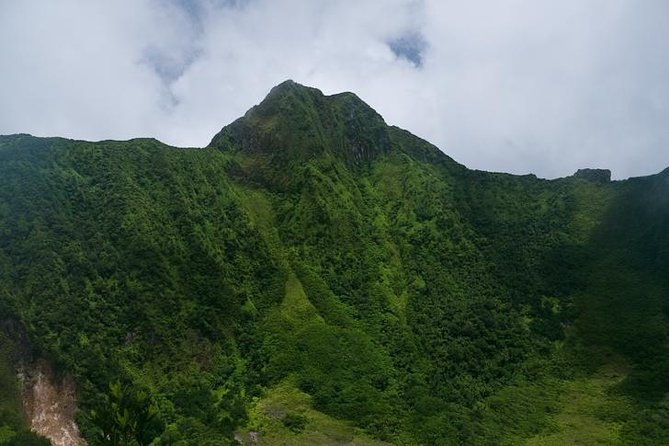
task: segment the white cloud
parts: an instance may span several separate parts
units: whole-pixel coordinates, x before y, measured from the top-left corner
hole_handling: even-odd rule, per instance
[[[343,90],[355,91],[389,121],[428,139],[468,167],[552,176],[568,175],[581,166],[610,167],[617,177],[654,173],[669,165],[669,81],[669,32],[664,22],[669,12],[669,3],[659,0],[565,0],[558,2],[537,2],[533,0],[270,0],[128,0],[109,2],[98,0],[33,0],[19,1],[0,0],[0,133],[24,132],[89,139],[153,136],[175,145],[202,146],[220,129],[262,98],[272,86],[288,78],[334,93]],[[420,64],[390,44],[404,38],[425,41],[403,51],[422,51]]]

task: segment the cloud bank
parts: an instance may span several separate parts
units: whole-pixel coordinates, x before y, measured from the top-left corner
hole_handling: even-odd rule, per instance
[[[393,124],[404,128],[436,144],[446,153],[471,168],[518,173],[531,173],[550,178],[569,175],[582,166],[611,168],[616,178],[651,174],[669,166],[669,29],[669,2],[662,0],[565,0],[545,3],[532,0],[151,0],[33,0],[0,2],[0,134],[24,132],[42,136],[56,135],[91,140],[152,136],[177,146],[204,146],[220,128],[260,101],[272,86],[288,78],[329,92],[354,91]]]

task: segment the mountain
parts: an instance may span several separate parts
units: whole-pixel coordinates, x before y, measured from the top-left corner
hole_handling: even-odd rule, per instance
[[[553,180],[469,170],[427,142],[393,126],[351,92],[326,97],[320,91],[288,81],[272,89],[263,102],[220,131],[204,149],[173,148],[152,139],[92,142],[16,135],[0,137],[0,388],[0,444],[41,444],[38,437],[26,431],[36,415],[25,403],[40,381],[52,384],[55,403],[76,392],[77,427],[89,444],[300,444],[669,444],[669,173],[612,182],[608,171],[587,168],[570,177]],[[22,372],[23,384],[16,384],[16,369]]]

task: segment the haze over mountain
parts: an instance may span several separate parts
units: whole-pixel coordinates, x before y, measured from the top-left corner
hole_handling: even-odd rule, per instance
[[[427,142],[393,126],[351,92],[327,96],[289,80],[273,88],[265,100],[219,132],[205,149],[173,148],[153,139],[89,142],[11,134],[0,139],[0,444],[43,444],[28,431],[39,407],[37,381],[51,383],[55,400],[76,391],[77,425],[88,444],[271,444],[668,444],[669,440],[669,169],[648,177],[610,182],[610,171],[585,167],[573,176],[555,180],[469,170]],[[20,369],[24,384],[17,385],[16,370]]]

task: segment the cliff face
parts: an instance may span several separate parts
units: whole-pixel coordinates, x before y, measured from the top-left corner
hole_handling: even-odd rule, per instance
[[[23,382],[23,404],[25,416],[33,431],[49,439],[53,446],[79,446],[87,444],[81,437],[75,419],[77,408],[75,383],[72,377],[66,374],[63,378],[56,377],[51,366],[46,360],[39,360],[35,364],[26,367],[20,372]]]

